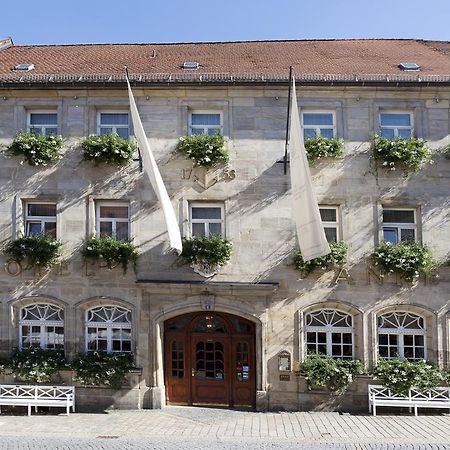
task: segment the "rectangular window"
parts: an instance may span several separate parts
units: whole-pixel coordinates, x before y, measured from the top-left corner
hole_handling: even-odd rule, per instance
[[[313,139],[321,136],[327,138],[333,138],[336,134],[335,113],[330,111],[308,111],[302,113],[302,124],[304,135],[304,139]]]
[[[416,219],[416,211],[413,209],[399,209],[383,208],[383,240],[395,244],[403,241],[416,240],[416,232],[417,228]]]
[[[125,139],[129,139],[129,116],[128,112],[99,112],[97,122],[97,133],[100,135],[115,133],[121,137]]]
[[[57,124],[57,113],[50,111],[37,111],[33,112],[28,112],[27,119],[27,128],[29,132],[37,134],[46,135],[56,135],[58,131]]]
[[[96,231],[99,236],[110,236],[120,240],[128,240],[130,236],[129,230],[130,228],[129,205],[125,203],[113,202],[98,202],[96,205]]]
[[[379,134],[383,137],[388,139],[405,138],[409,138],[413,136],[413,117],[412,113],[408,112],[380,112],[379,117]]]
[[[190,205],[190,229],[191,237],[198,236],[204,236],[208,237],[214,235],[224,236],[224,206],[219,204],[194,203]]]
[[[214,135],[218,133],[223,134],[222,112],[201,111],[196,112],[189,112],[189,134],[192,135],[197,134],[201,134]]]
[[[25,204],[25,232],[27,236],[33,236],[41,234],[47,235],[56,239],[56,203],[51,203],[31,202]]]
[[[328,242],[337,242],[340,238],[339,234],[338,211],[338,207],[332,206],[319,206],[320,214],[326,237]]]

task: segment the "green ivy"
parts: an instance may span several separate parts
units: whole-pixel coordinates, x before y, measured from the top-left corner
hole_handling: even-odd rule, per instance
[[[383,385],[390,389],[397,394],[406,395],[411,388],[420,392],[426,392],[444,382],[448,376],[445,371],[435,367],[425,361],[412,361],[396,359],[381,359],[374,371],[374,375],[382,381]]]
[[[123,165],[128,163],[132,159],[136,149],[136,145],[129,140],[121,138],[115,132],[110,134],[100,135],[93,135],[88,137],[81,142],[81,146],[84,151],[84,160],[94,160],[95,164],[104,163],[114,165]]]
[[[120,389],[127,373],[133,368],[133,358],[131,354],[119,353],[115,353],[109,354],[101,352],[92,352],[85,354],[79,354],[77,358],[72,362],[71,367],[76,373],[76,380],[86,385],[105,385],[110,387],[115,390]]]
[[[30,165],[37,166],[45,166],[49,163],[61,158],[61,151],[63,144],[62,138],[54,135],[45,135],[26,132],[19,132],[16,135],[12,143],[6,147],[5,153],[14,156],[22,156]]]
[[[200,134],[181,137],[177,146],[178,151],[187,158],[194,161],[194,166],[212,166],[218,163],[227,162],[229,158],[227,150],[225,148],[224,138],[221,134],[209,135]]]
[[[316,386],[325,387],[333,391],[344,392],[353,380],[355,376],[363,373],[363,367],[360,361],[356,360],[350,360],[334,358],[322,355],[308,355],[301,365],[300,371],[297,374],[304,376],[306,380],[309,390]]]
[[[92,236],[85,241],[81,252],[84,258],[100,261],[104,261],[110,269],[114,268],[119,263],[122,267],[124,272],[126,273],[129,263],[133,263],[133,267],[136,271],[136,266],[138,255],[137,249],[131,241],[120,240],[109,236]]]
[[[42,383],[51,381],[53,376],[60,370],[66,369],[68,366],[63,352],[47,350],[48,351],[37,348],[30,348],[19,351],[18,350],[14,353],[10,361],[4,364],[15,375],[25,381],[30,381]]]
[[[62,243],[49,236],[40,234],[38,235],[21,237],[7,243],[4,249],[5,254],[15,261],[21,264],[26,261],[27,267],[42,269],[43,268],[50,267],[58,263],[61,252]]]
[[[314,160],[322,158],[336,158],[343,155],[344,145],[342,140],[337,138],[328,138],[319,136],[319,137],[307,139],[305,142],[305,147],[308,159],[310,160]]]
[[[300,251],[296,251],[294,255],[294,262],[297,269],[301,271],[306,276],[314,270],[319,268],[323,270],[331,269],[342,264],[346,261],[348,250],[348,246],[344,241],[337,242],[329,242],[330,252],[331,253],[305,262]]]
[[[406,138],[388,139],[377,135],[374,137],[373,154],[373,158],[378,164],[387,169],[391,170],[395,170],[399,167],[407,173],[411,171],[416,171],[423,167],[424,164],[431,159],[431,151],[426,145],[425,141],[421,139],[411,138]]]
[[[374,250],[371,255],[371,259],[374,265],[377,266],[382,274],[390,274],[394,273],[399,274],[401,278],[407,281],[412,281],[419,276],[420,273],[428,273],[438,265],[433,258],[430,249],[426,246],[414,241],[406,241],[401,243],[393,244],[389,242],[384,242]]]
[[[188,239],[183,240],[183,247],[181,255],[182,258],[191,263],[196,263],[206,261],[210,266],[222,265],[226,264],[230,259],[232,251],[232,243],[218,235],[214,235],[210,237],[198,236]]]

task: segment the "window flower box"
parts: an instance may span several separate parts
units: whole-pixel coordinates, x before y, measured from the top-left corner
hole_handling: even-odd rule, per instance
[[[61,252],[62,243],[46,235],[39,234],[35,236],[26,236],[13,240],[6,244],[4,251],[5,255],[9,257],[16,262],[21,265],[25,263],[27,268],[33,268],[40,269],[52,267],[58,263]]]
[[[224,135],[218,134],[211,135],[201,134],[192,135],[180,137],[177,147],[177,151],[185,157],[193,161],[194,166],[211,167],[217,164],[227,162],[229,158],[228,152],[225,147]]]
[[[185,239],[183,243],[183,249],[181,257],[190,264],[194,271],[204,277],[210,277],[218,273],[223,265],[229,261],[232,251],[232,243],[220,236],[214,235],[210,237],[199,236],[189,239]]]
[[[29,165],[36,166],[45,166],[61,158],[61,150],[63,145],[63,141],[61,137],[52,134],[48,135],[37,134],[29,132],[20,132],[15,137],[12,143],[6,148],[5,153],[12,156],[22,156],[24,160],[28,162]]]
[[[311,161],[323,158],[337,158],[343,155],[344,148],[344,144],[342,140],[337,138],[328,138],[319,136],[319,137],[309,139],[305,140],[305,149],[307,154],[307,158]]]
[[[85,160],[93,161],[96,165],[103,163],[111,165],[125,165],[131,161],[136,150],[136,145],[129,140],[121,138],[115,132],[110,134],[100,135],[92,135],[88,137],[81,142],[81,146],[84,152],[83,156]]]

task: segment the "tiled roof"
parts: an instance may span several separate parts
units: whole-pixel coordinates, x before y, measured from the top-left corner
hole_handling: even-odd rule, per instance
[[[67,83],[123,82],[123,67],[127,64],[132,79],[136,82],[218,82],[285,81],[288,75],[289,65],[293,65],[296,76],[300,79],[312,81],[333,81],[352,82],[364,80],[384,82],[389,81],[413,81],[450,82],[450,42],[414,40],[410,39],[400,40],[381,39],[377,40],[315,40],[157,44],[109,44],[12,46],[0,49],[0,82]],[[399,62],[415,62],[421,66],[420,72],[404,72],[399,67]],[[31,63],[36,67],[30,72],[14,71],[14,67],[22,63]],[[182,69],[183,62],[198,62],[201,66],[196,70]]]

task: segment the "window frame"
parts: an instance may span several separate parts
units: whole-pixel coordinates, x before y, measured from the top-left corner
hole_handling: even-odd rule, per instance
[[[336,214],[336,221],[334,222],[328,221],[324,221],[321,219],[324,231],[325,233],[325,228],[332,228],[336,229],[336,242],[338,242],[342,239],[341,234],[341,224],[339,215],[340,213],[340,207],[336,205],[319,205],[319,214],[321,209],[335,210]],[[328,241],[328,238],[327,240],[329,243],[335,241]]]
[[[112,229],[111,237],[117,238],[117,223],[127,223],[128,227],[127,240],[131,240],[131,221],[130,206],[129,202],[123,201],[119,201],[97,200],[95,203],[95,228],[96,236],[101,236],[100,231],[100,222],[111,222],[112,224],[111,231]],[[100,216],[100,208],[103,206],[113,206],[122,207],[126,206],[128,210],[128,218],[106,218],[102,219]]]
[[[311,129],[315,131],[316,137],[322,137],[321,129],[333,129],[333,134],[332,138],[337,138],[337,125],[336,110],[316,109],[312,110],[306,109],[302,109],[301,114],[301,125],[303,133],[304,140],[311,139],[305,136],[305,130],[311,130]],[[333,124],[331,126],[329,125],[316,126],[308,125],[305,126],[304,121],[304,114],[332,114],[332,120]]]
[[[383,206],[382,204],[382,213],[381,220],[382,218],[381,236],[383,241],[388,242],[384,237],[384,233],[385,229],[394,229],[396,233],[397,239],[396,244],[403,242],[402,237],[402,230],[406,230],[406,229],[414,231],[414,241],[417,242],[418,240],[418,223],[417,221],[418,217],[418,213],[417,208],[407,207],[401,207]],[[414,224],[407,223],[397,222],[384,222],[383,212],[388,211],[412,211],[414,214]]]
[[[195,135],[192,132],[193,129],[199,129],[203,128],[203,133],[202,134],[209,135],[208,130],[213,129],[217,130],[219,133],[223,135],[224,124],[223,123],[223,111],[219,110],[201,110],[193,109],[188,111],[188,135]],[[212,125],[192,125],[192,114],[212,114],[219,115],[220,119],[220,126]]]
[[[385,109],[387,110],[380,109],[378,112],[378,134],[382,137],[381,130],[382,128],[394,130],[394,139],[401,138],[398,134],[399,129],[410,129],[410,138],[414,137],[415,129],[414,115],[414,111],[408,110],[397,110]],[[388,125],[386,126],[382,126],[381,121],[381,114],[385,114],[410,115],[410,126],[398,126],[400,125],[392,126]],[[403,138],[406,139],[408,138]]]
[[[21,307],[19,313],[19,349],[20,351],[31,348],[36,347],[31,345],[27,346],[23,346],[23,339],[27,335],[23,333],[23,327],[40,327],[39,336],[39,348],[43,350],[52,351],[65,351],[65,327],[64,308],[50,303],[38,302]],[[62,319],[60,320],[30,319],[22,319],[23,311],[29,308],[35,307],[36,306],[45,306],[53,308],[58,311],[58,315],[62,314]],[[59,327],[63,329],[63,337],[62,348],[48,348],[48,327]],[[31,335],[34,333],[31,329]]]
[[[58,125],[59,121],[58,115],[58,111],[54,109],[50,109],[46,110],[27,110],[27,130],[29,133],[33,133],[41,135],[45,136],[54,135],[58,135],[59,126]],[[56,124],[47,124],[35,125],[31,124],[31,116],[34,114],[52,114],[56,116]],[[48,128],[56,128],[56,133],[47,133],[46,130]],[[41,129],[38,133],[36,131],[32,131],[32,127],[34,129]]]
[[[414,361],[427,359],[427,334],[426,319],[423,315],[408,311],[400,310],[402,311],[390,311],[379,314],[376,315],[377,338],[377,354],[379,358],[386,359],[391,359],[398,358],[404,360],[409,360]],[[381,328],[379,322],[382,316],[392,315],[393,314],[408,314],[416,317],[422,320],[423,328],[406,328],[402,327],[392,328]],[[405,348],[404,339],[405,335],[412,336],[423,336],[423,358],[405,358]],[[387,335],[390,341],[390,336],[397,335],[397,345],[398,355],[388,356],[381,356],[380,351],[380,334]],[[393,346],[388,341],[388,345],[381,345],[388,348],[388,354]],[[414,354],[416,353],[416,348],[422,348],[422,347],[414,344],[412,346]],[[407,347],[411,347],[409,344]]]
[[[32,222],[41,222],[41,230],[40,234],[45,234],[45,223],[55,223],[55,236],[51,236],[55,239],[57,239],[57,203],[55,202],[44,201],[36,200],[38,201],[30,200],[24,202],[25,209],[24,214],[24,226],[25,236],[31,236],[28,225]],[[28,216],[28,206],[33,204],[48,205],[55,205],[55,216]]]
[[[133,318],[131,309],[115,305],[103,305],[90,308],[85,311],[85,353],[88,353],[97,351],[102,352],[98,348],[98,329],[106,329],[106,340],[107,346],[106,353],[110,354],[121,353],[133,353]],[[130,314],[130,322],[112,321],[89,321],[89,314],[91,311],[100,309],[101,308],[115,308],[121,310]],[[116,329],[124,330],[129,330],[130,342],[130,350],[113,350],[113,341],[118,340],[113,338],[113,331]],[[97,349],[89,349],[89,328],[95,328],[97,337],[95,341]],[[120,341],[122,346],[123,339],[121,337]]]
[[[317,338],[317,333],[325,333],[326,337],[326,356],[338,359],[351,360],[355,360],[355,317],[351,314],[335,308],[324,308],[307,312],[304,316],[304,347],[305,355],[308,356],[312,354],[308,352],[308,344],[318,346],[320,343]],[[307,324],[308,316],[320,313],[322,312],[336,312],[342,316],[346,316],[350,317],[352,327],[334,326],[330,324],[321,326]],[[337,334],[341,336],[340,345],[342,350],[344,344],[343,343],[342,334],[351,334],[351,356],[344,356],[341,351],[341,355],[333,355],[333,334]],[[313,333],[316,335],[314,343],[308,342],[308,332]],[[314,352],[312,355],[320,353]]]
[[[112,129],[111,133],[115,133],[121,136],[117,133],[117,129],[128,129],[128,137],[125,139],[130,139],[131,135],[130,120],[130,111],[126,110],[108,110],[110,109],[102,110],[97,110],[97,118],[96,123],[97,135],[101,135],[101,128],[110,128]],[[128,118],[128,122],[127,126],[121,125],[113,125],[101,124],[101,114],[127,114]],[[108,134],[110,133],[105,133]]]
[[[205,233],[204,236],[208,238],[210,236],[209,223],[221,223],[221,234],[220,236],[224,238],[226,236],[225,231],[225,207],[224,203],[216,202],[189,202],[189,235],[191,238],[194,237],[193,230],[193,223],[204,223],[204,229]],[[192,208],[220,208],[221,212],[221,219],[192,219]]]

